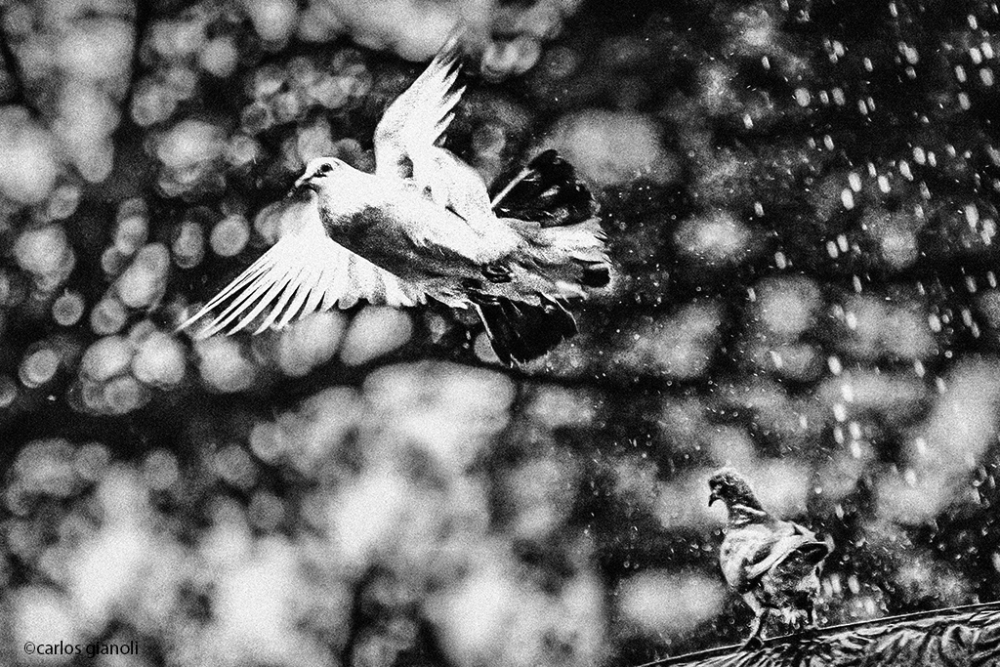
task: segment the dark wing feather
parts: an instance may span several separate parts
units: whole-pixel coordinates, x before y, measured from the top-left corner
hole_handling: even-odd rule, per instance
[[[514,218],[538,223],[545,227],[575,224],[597,216],[598,206],[585,182],[578,177],[574,168],[554,150],[550,149],[536,156],[528,165],[493,196],[492,205],[498,217]]]
[[[774,532],[774,539],[760,549],[753,560],[747,563],[746,574],[747,581],[755,581],[768,572],[782,567],[789,558],[794,555],[798,563],[814,568],[822,562],[830,552],[829,545],[818,539],[815,533],[797,524],[790,522],[779,522],[781,529]]]

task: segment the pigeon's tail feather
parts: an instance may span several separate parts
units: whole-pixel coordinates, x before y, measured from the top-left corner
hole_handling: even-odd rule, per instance
[[[473,292],[470,296],[484,322],[486,333],[497,356],[506,364],[514,362],[523,363],[544,355],[559,344],[577,333],[576,323],[572,315],[557,300],[541,297],[537,306],[500,297]]]
[[[554,294],[562,298],[584,296],[584,288],[599,288],[607,285],[611,278],[610,262],[606,250],[606,238],[597,217],[598,206],[585,183],[578,178],[573,167],[552,149],[536,157],[493,198],[492,205],[497,216],[503,218],[524,239],[524,243],[512,260],[529,272],[543,277],[556,288]]]
[[[513,220],[507,221],[523,239],[522,245],[506,260],[515,278],[514,284],[535,292],[561,298],[578,298],[586,296],[585,288],[599,288],[607,285],[611,278],[610,262],[604,244],[604,236],[596,218],[567,226],[557,227],[541,227],[536,223]]]

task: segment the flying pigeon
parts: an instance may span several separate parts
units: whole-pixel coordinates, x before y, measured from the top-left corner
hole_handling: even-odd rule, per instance
[[[769,614],[777,611],[790,623],[799,626],[815,627],[814,603],[820,588],[819,576],[823,562],[832,549],[832,544],[819,539],[814,532],[793,522],[778,520],[765,511],[745,479],[732,468],[722,468],[709,479],[710,495],[709,506],[721,499],[728,508],[728,522],[720,552],[720,566],[728,585],[740,595],[756,614],[746,647],[759,646],[761,633]]]
[[[415,82],[389,106],[374,132],[375,173],[365,173],[333,157],[311,159],[286,200],[273,204],[263,211],[282,231],[277,243],[178,328],[184,329],[211,315],[211,320],[195,334],[201,339],[221,332],[232,334],[255,324],[255,334],[271,328],[279,329],[313,311],[350,307],[359,301],[396,307],[416,306],[432,299],[453,308],[476,308],[495,352],[504,363],[525,362],[543,355],[578,331],[567,304],[586,297],[588,289],[608,285],[611,269],[595,201],[572,167],[553,150],[541,153],[492,198],[480,174],[440,144],[465,88],[457,84],[463,57],[458,38],[453,35]]]

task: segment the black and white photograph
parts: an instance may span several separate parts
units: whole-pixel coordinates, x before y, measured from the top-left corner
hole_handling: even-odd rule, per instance
[[[979,0],[0,0],[0,667],[1000,667],[1000,3]]]

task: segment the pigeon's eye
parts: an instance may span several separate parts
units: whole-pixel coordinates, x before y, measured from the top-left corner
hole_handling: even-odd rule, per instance
[[[323,174],[329,173],[333,168],[332,164],[328,163],[324,163],[318,168],[318,173]]]

